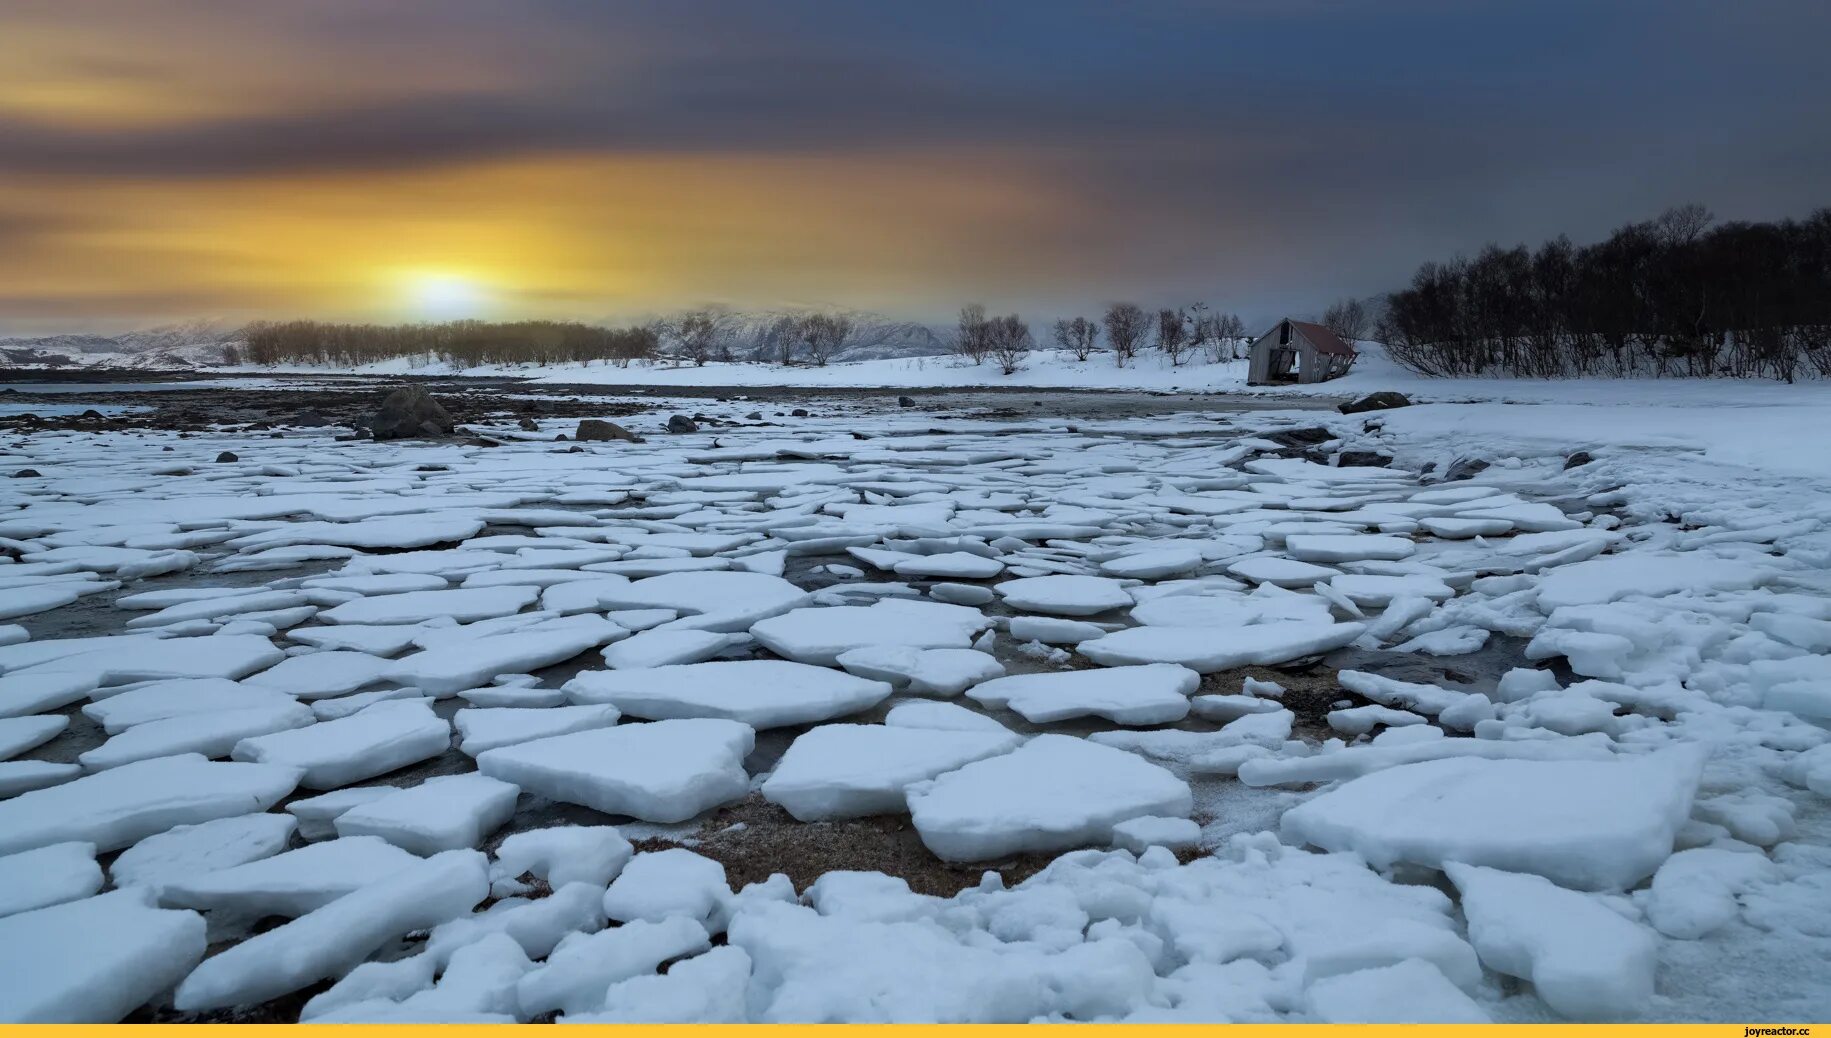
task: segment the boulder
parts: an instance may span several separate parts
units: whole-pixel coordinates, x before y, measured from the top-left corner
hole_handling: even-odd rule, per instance
[[[615,423],[598,419],[583,419],[579,423],[573,437],[577,441],[603,441],[622,440],[634,443],[644,442],[641,437]]]
[[[1589,464],[1595,460],[1588,451],[1579,451],[1568,456],[1565,461],[1563,468],[1567,470]]]
[[[31,478],[40,477],[41,473],[38,470],[30,468],[23,468],[13,473],[13,478]]]
[[[519,420],[517,424],[522,431],[535,432],[539,430],[538,423],[531,419],[523,417]]]
[[[699,426],[695,421],[683,415],[675,414],[669,418],[666,427],[668,432],[677,434],[698,432]]]
[[[1381,391],[1369,394],[1357,400],[1340,405],[1338,409],[1342,414],[1353,414],[1371,411],[1410,406],[1411,402],[1405,395],[1390,391]]]
[[[791,411],[791,416],[802,418],[809,416],[809,410],[802,408],[798,408]]]
[[[902,407],[911,407],[916,406],[916,402],[911,396],[903,395],[898,397],[898,405]]]
[[[291,419],[290,424],[297,427],[315,428],[328,426],[334,424],[330,418],[313,409],[307,409],[299,412]]]
[[[395,390],[384,399],[380,408],[369,424],[373,440],[388,440],[416,437],[434,437],[450,435],[455,430],[455,422],[443,406],[422,388],[411,386]]]
[[[219,453],[215,460],[218,463],[230,463],[239,461],[239,457],[234,452],[224,451]]]
[[[1321,427],[1282,430],[1265,434],[1263,438],[1283,446],[1292,448],[1314,446],[1336,438],[1329,429]]]
[[[1392,456],[1368,451],[1343,451],[1338,455],[1340,467],[1389,467],[1393,460]]]

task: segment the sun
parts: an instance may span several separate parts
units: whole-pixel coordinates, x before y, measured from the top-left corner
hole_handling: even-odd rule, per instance
[[[488,291],[476,279],[452,272],[416,271],[403,276],[403,298],[408,308],[420,318],[446,320],[479,316],[488,304]]]

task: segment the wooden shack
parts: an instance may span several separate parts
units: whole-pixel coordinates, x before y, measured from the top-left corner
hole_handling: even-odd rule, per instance
[[[1249,385],[1267,385],[1291,383],[1312,384],[1339,377],[1350,369],[1356,356],[1355,349],[1321,324],[1285,318],[1253,342],[1249,355]]]

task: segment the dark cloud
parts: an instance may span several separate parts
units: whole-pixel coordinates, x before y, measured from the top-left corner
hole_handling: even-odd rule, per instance
[[[167,62],[219,64],[222,91],[261,83],[263,53],[321,61],[326,92],[259,110],[123,127],[0,115],[0,174],[146,180],[431,170],[478,162],[559,155],[790,154],[984,148],[1019,154],[1077,203],[1029,247],[1075,253],[1053,265],[1087,281],[1062,291],[1200,292],[1208,284],[1279,300],[1382,289],[1399,281],[1419,259],[1496,240],[1593,235],[1671,203],[1700,199],[1730,217],[1774,217],[1818,205],[1831,178],[1831,87],[1818,52],[1831,33],[1831,5],[1764,0],[1727,4],[1690,0],[1522,0],[1518,2],[1190,0],[1119,4],[1098,0],[884,5],[804,0],[646,3],[543,0],[519,4],[335,5],[335,17],[289,6],[285,31],[266,39],[246,7],[227,34],[208,7],[129,6],[92,32],[132,42],[136,20],[157,18]],[[87,74],[147,79],[147,57],[90,55]],[[475,86],[455,91],[448,84],[466,63],[479,63]],[[346,72],[345,50],[381,60]]]

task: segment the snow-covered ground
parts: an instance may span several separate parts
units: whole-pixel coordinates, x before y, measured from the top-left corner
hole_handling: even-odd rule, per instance
[[[1831,996],[1831,476],[1821,389],[1732,383],[1416,384],[1369,364],[1328,392],[1397,388],[1437,403],[1353,416],[1293,411],[1010,422],[811,400],[816,417],[750,424],[750,402],[691,403],[725,425],[633,443],[555,444],[558,421],[497,446],[337,443],[328,429],[194,436],[45,432],[12,442],[0,522],[0,842],[0,1019],[115,1021],[140,1010],[214,1015],[312,990],[302,1016],[315,1020],[980,1021],[1794,1020],[1821,1017]],[[700,824],[730,806],[820,849],[824,875],[734,881],[747,831]],[[896,860],[920,884],[960,876],[941,892],[845,861],[881,814],[906,815],[919,848]]]

